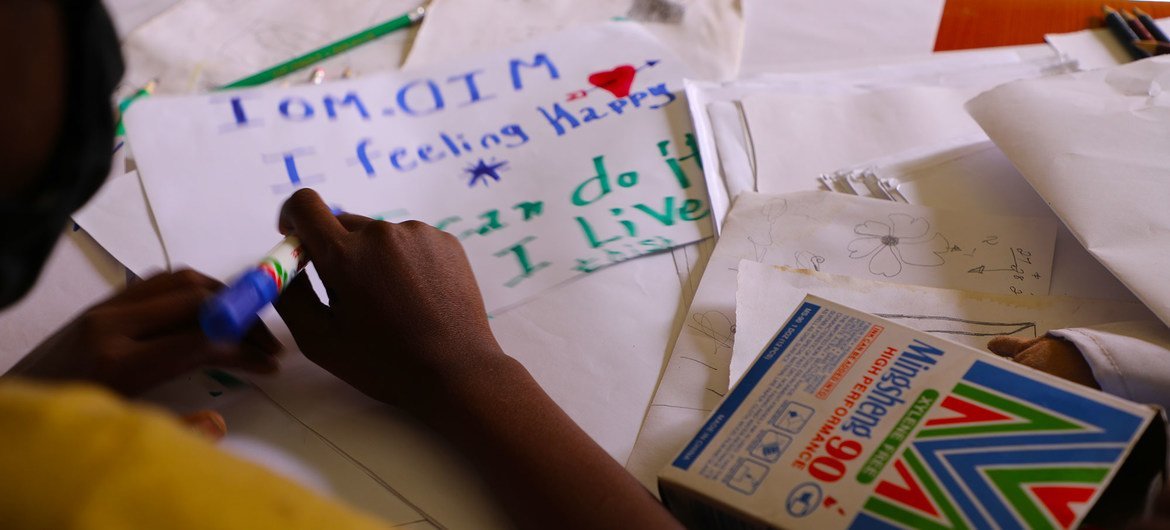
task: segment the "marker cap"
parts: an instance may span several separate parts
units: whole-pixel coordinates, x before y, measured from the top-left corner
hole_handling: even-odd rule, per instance
[[[200,325],[207,336],[215,342],[239,342],[247,332],[259,319],[258,313],[267,305],[273,302],[279,294],[278,286],[271,276],[257,268],[245,274],[229,287],[207,302],[201,309],[199,316]]]

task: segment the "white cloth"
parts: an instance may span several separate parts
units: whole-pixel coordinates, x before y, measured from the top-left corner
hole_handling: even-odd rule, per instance
[[[1114,323],[1084,328],[1077,328],[1049,331],[1050,334],[1073,342],[1089,364],[1097,381],[1105,392],[1140,403],[1156,405],[1170,411],[1170,329],[1160,322],[1152,321],[1131,321]]]

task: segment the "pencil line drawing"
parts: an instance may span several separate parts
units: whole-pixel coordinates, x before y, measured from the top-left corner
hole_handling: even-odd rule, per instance
[[[787,200],[782,199],[768,202],[762,209],[763,217],[768,221],[765,228],[766,232],[762,234],[750,234],[747,239],[754,247],[755,261],[761,263],[766,259],[769,248],[775,246],[776,240],[774,233],[778,222],[788,211],[788,204]]]
[[[951,245],[945,236],[937,232],[931,234],[931,223],[926,218],[918,218],[905,214],[890,214],[887,222],[871,220],[855,226],[854,233],[860,237],[854,239],[846,246],[852,259],[869,259],[869,272],[874,275],[889,277],[899,276],[906,265],[921,267],[936,267],[944,265],[946,261],[942,255],[950,250]]]
[[[975,320],[953,317],[933,315],[887,314],[876,314],[878,316],[892,320],[909,320],[916,321],[916,325],[911,326],[922,331],[937,334],[973,337],[985,337],[1022,335],[1033,337],[1037,336],[1038,324],[1034,322],[999,322]]]
[[[702,313],[692,314],[692,322],[688,327],[711,339],[715,345],[730,349],[734,339],[735,325],[731,318],[718,311],[710,311]]]
[[[825,257],[806,250],[796,251],[794,257],[796,264],[796,268],[810,270],[821,271],[821,266],[825,263],[826,259]]]
[[[680,358],[684,359],[689,360],[702,365],[714,371],[718,371],[718,368],[710,364],[688,356],[683,356]]]

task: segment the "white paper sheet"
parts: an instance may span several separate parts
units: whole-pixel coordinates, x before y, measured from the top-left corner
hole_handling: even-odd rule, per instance
[[[979,132],[979,127],[966,113],[962,105],[980,92],[979,88],[962,89],[918,86],[835,96],[772,93],[751,95],[743,100],[743,106],[757,161],[757,190],[764,193],[781,193],[814,188],[818,176],[880,156]]]
[[[147,22],[125,38],[123,47],[127,62],[127,72],[123,82],[126,92],[132,93],[153,79],[158,81],[157,94],[186,94],[227,84],[401,15],[419,5],[419,0],[336,0],[325,3],[309,0],[267,0],[240,2],[225,0],[184,0],[171,9]],[[326,68],[331,77],[338,77],[348,66],[359,72],[396,69],[405,55],[413,30],[401,30],[316,65]],[[297,82],[307,79],[309,72],[289,77]]]
[[[913,204],[971,213],[1008,216],[1023,215],[1051,219],[1058,226],[1050,295],[1086,298],[1099,298],[1136,301],[1134,296],[1080,244],[1000,150],[984,136],[980,140],[942,149],[927,155],[887,165],[873,164],[878,177],[895,181],[899,192]]]
[[[136,171],[132,171],[118,176],[111,176],[99,192],[85,207],[75,212],[73,219],[79,225],[112,256],[138,277],[144,278],[169,268],[165,251],[157,232]]]
[[[406,66],[417,67],[469,54],[498,49],[531,38],[570,28],[616,18],[629,18],[644,23],[647,29],[690,65],[697,76],[709,79],[726,79],[734,76],[740,48],[743,22],[738,3],[733,0],[593,0],[586,2],[571,0],[495,0],[491,2],[476,0],[435,0],[411,49]]]
[[[1157,320],[1141,303],[1052,296],[1031,296],[1026,298],[878,282],[850,277],[774,267],[743,260],[739,269],[736,309],[736,336],[733,358],[746,360],[745,367],[751,364],[807,294],[811,294],[985,351],[987,341],[994,336],[1005,335],[1028,339],[1038,337],[1050,330],[1132,320]]]
[[[1130,56],[1108,29],[1091,29],[1065,34],[1050,34],[1045,36],[1046,41],[1059,52],[1077,61],[1080,69],[1087,70],[1115,66],[1133,61]],[[1163,31],[1170,31],[1170,18],[1156,20]]]
[[[256,249],[269,247],[276,238],[273,222],[282,203],[297,187],[312,186],[332,204],[350,212],[397,221],[418,218],[461,237],[491,312],[510,307],[566,280],[617,263],[704,238],[711,232],[693,136],[686,131],[684,103],[671,91],[681,89],[682,71],[678,61],[634,24],[614,23],[532,42],[512,50],[410,74],[377,76],[355,81],[275,90],[254,90],[179,98],[150,97],[132,108],[125,121],[143,182],[172,266],[188,265],[226,281],[256,259]],[[632,76],[600,90],[598,75]],[[586,58],[577,51],[599,40]]]
[[[123,38],[146,22],[164,12],[179,2],[179,0],[105,0],[104,3],[114,22],[119,35]]]
[[[1170,195],[1170,163],[1165,147],[1170,144],[1170,95],[1164,88],[1170,85],[1170,57],[1162,56],[1119,67],[1009,84],[981,96],[968,105],[970,111],[1000,148],[1087,249],[1109,269],[1164,322],[1170,322],[1170,276],[1161,265],[1170,259],[1170,214],[1164,199]]]
[[[757,141],[763,145],[761,151],[774,150],[774,145],[788,140],[760,136],[768,131],[751,131],[743,110],[743,100],[755,95],[781,95],[846,99],[851,93],[861,99],[866,94],[884,90],[911,90],[917,87],[956,88],[972,93],[1012,80],[1069,71],[1070,65],[1044,45],[1000,49],[952,52],[914,59],[901,59],[877,65],[853,66],[810,72],[762,75],[729,83],[688,82],[687,93],[703,158],[713,213],[717,226],[721,225],[733,197],[743,191],[756,190],[758,180],[761,190],[786,191],[815,189],[818,174],[808,175],[797,184],[797,177],[787,171],[778,175],[759,173],[753,145]],[[905,142],[908,136],[923,138],[923,146],[937,145],[947,133],[943,128],[909,132],[903,128],[855,139],[859,143],[832,147],[837,151],[891,153],[884,144],[887,136]],[[791,148],[788,154],[796,158],[784,160],[798,166],[822,167],[825,159],[823,146],[815,146],[806,154]],[[826,105],[828,116],[813,118],[810,130],[816,130],[821,122],[842,119],[836,108]],[[868,161],[850,156],[833,160],[839,166],[820,168],[820,172],[837,171],[840,167]],[[968,124],[965,111],[957,106],[944,109],[946,118]],[[836,136],[823,141],[831,146],[844,141]],[[864,115],[845,117],[864,122],[873,111]],[[792,123],[795,129],[804,123]],[[863,123],[864,128],[877,126]]]
[[[707,411],[711,411],[729,388],[729,371],[742,370],[744,362],[731,357],[735,328],[735,274],[741,259],[903,283],[966,288],[1010,294],[1014,291],[1046,293],[1055,236],[1055,224],[1044,220],[974,216],[824,192],[803,192],[784,195],[741,194],[732,209],[690,308],[628,466],[644,484],[652,485],[658,471],[672,454],[698,427]],[[945,234],[947,253],[926,255],[945,261],[936,268],[911,265],[921,254],[902,249],[901,236],[919,235],[916,241],[935,241],[934,234]],[[887,263],[879,254],[893,254],[896,247],[902,259],[900,273],[884,268]],[[1012,266],[1024,272],[1022,281],[1015,278]],[[899,242],[894,248],[881,244],[883,236],[887,243]],[[880,247],[875,254],[865,254],[867,249]],[[916,232],[903,231],[914,225]]]
[[[918,54],[930,54],[933,50],[945,0],[916,0],[894,4],[829,0],[744,0],[743,5],[745,24],[742,62],[739,72],[741,77],[762,73],[783,71],[795,65],[846,59],[894,57]]]

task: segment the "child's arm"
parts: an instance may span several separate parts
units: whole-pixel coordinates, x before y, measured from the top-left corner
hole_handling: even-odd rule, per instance
[[[412,413],[450,440],[476,466],[518,526],[528,528],[676,528],[680,525],[637,481],[583,432],[548,396],[520,364],[503,353],[492,334],[478,287],[460,244],[454,237],[421,223],[390,224],[352,215],[334,216],[316,194],[305,189],[285,203],[281,218],[281,231],[297,233],[330,294],[330,306],[320,303],[304,275],[294,280],[276,305],[306,356],[370,396]]]

